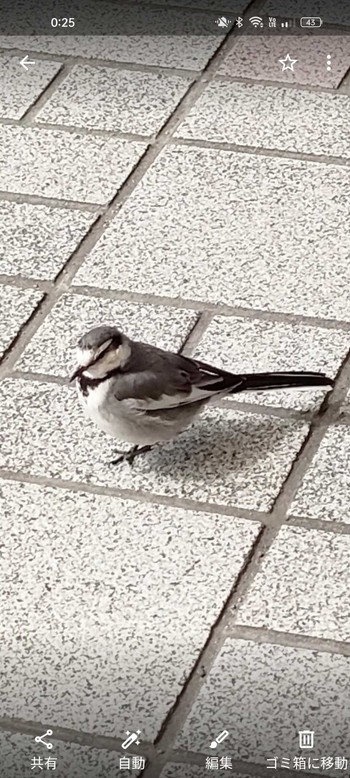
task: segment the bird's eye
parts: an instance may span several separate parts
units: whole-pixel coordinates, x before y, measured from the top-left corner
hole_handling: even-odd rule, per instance
[[[96,364],[99,360],[99,359],[105,355],[109,349],[112,340],[110,340],[101,345],[98,350],[94,353],[93,357],[88,366],[90,367]]]
[[[100,356],[105,354],[108,350],[112,342],[112,339],[109,339],[109,340],[103,343],[98,349],[95,353],[95,359],[96,359]]]

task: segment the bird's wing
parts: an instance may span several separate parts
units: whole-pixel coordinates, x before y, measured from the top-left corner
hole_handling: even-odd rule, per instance
[[[134,352],[125,372],[115,375],[113,391],[118,401],[124,401],[136,409],[147,411],[163,410],[203,401],[216,394],[224,393],[233,388],[238,387],[242,381],[241,377],[229,373],[196,360],[148,346],[146,350],[144,346],[138,354]]]

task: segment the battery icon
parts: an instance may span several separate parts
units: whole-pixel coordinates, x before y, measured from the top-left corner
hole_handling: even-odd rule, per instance
[[[303,28],[308,28],[321,27],[323,22],[321,18],[319,17],[302,17],[300,20],[300,26]]]

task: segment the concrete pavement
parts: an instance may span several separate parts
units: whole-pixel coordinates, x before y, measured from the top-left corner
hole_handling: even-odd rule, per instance
[[[350,661],[350,601],[348,575],[350,545],[349,410],[350,265],[349,261],[350,37],[342,34],[311,39],[194,36],[136,41],[103,37],[1,36],[0,161],[1,430],[0,473],[2,587],[1,616],[3,681],[0,710],[1,776],[14,778],[50,772],[70,778],[143,775],[147,778],[192,778],[224,772],[241,778],[298,772],[346,777],[350,772],[350,712],[348,700]],[[73,365],[75,341],[89,326],[113,321],[132,336],[239,371],[319,369],[336,378],[334,390],[257,394],[216,403],[182,438],[116,470],[107,464],[117,444],[86,421],[67,377]],[[320,3],[334,25],[350,24],[347,3],[331,9]],[[290,51],[299,61],[294,73],[282,73],[278,61]],[[199,3],[173,2],[173,13],[192,16]],[[122,747],[128,732],[140,731],[140,746]],[[34,740],[51,728],[52,750]],[[212,750],[209,743],[225,729],[230,734]],[[302,744],[303,731],[313,733],[313,746]],[[19,64],[26,53],[34,63],[27,71]],[[325,58],[331,47],[333,67],[327,72]],[[279,12],[269,1],[260,12]],[[135,4],[122,6],[130,14]]]

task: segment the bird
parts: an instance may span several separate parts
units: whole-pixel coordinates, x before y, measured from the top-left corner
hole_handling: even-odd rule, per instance
[[[334,381],[323,373],[299,371],[288,372],[232,373],[193,358],[132,339],[115,326],[104,324],[91,329],[82,336],[77,343],[77,364],[70,378],[70,382],[77,381],[78,394],[90,418],[101,430],[122,441],[133,445],[128,451],[115,451],[120,455],[109,464],[117,464],[125,460],[132,466],[135,456],[150,450],[156,444],[172,440],[191,425],[204,406],[213,399],[248,391],[284,389],[307,387],[333,387]]]

